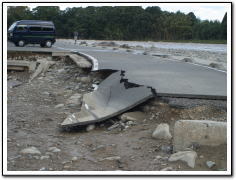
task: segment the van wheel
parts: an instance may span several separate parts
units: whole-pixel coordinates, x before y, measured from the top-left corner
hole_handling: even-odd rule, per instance
[[[19,46],[17,42],[13,43],[16,44],[14,45],[18,47]]]
[[[42,47],[45,47],[45,43],[40,43],[41,48]]]
[[[25,46],[25,41],[23,40],[19,40],[21,41],[18,41],[17,45],[18,43],[18,46],[22,47]]]
[[[45,44],[46,46],[46,47],[50,48],[52,46],[52,42],[49,40],[47,40]]]

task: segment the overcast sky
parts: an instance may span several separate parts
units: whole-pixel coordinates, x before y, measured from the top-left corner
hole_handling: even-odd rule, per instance
[[[146,4],[142,3],[144,4],[140,4],[144,9],[148,6],[158,6],[164,11],[175,12],[180,11],[186,14],[190,12],[194,13],[196,17],[200,18],[202,20],[217,20],[222,21],[224,15],[227,10],[230,4],[222,3],[151,3]],[[79,4],[80,3],[73,4],[67,3],[69,4],[63,3],[64,4],[58,3],[50,3],[51,4],[59,6],[61,10],[65,10],[68,7],[84,7],[88,6],[88,4]],[[35,4],[31,4],[28,6],[32,9],[43,4],[39,4],[33,3]],[[91,6],[95,6],[95,5],[91,4],[89,4]],[[96,3],[96,7],[97,5],[98,7],[98,3]],[[121,5],[117,3],[116,3],[116,5]],[[49,6],[49,4],[45,5]],[[133,4],[132,4],[130,5],[135,5]]]

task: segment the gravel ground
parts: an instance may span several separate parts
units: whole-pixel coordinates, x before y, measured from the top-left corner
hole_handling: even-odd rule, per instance
[[[13,88],[8,88],[7,101],[7,127],[8,142],[7,167],[8,171],[79,171],[98,171],[157,171],[161,170],[190,171],[225,171],[227,160],[226,145],[214,147],[202,146],[195,150],[198,155],[196,161],[195,168],[191,168],[185,163],[180,161],[174,162],[169,162],[168,159],[172,153],[172,139],[168,140],[159,140],[152,138],[152,133],[158,124],[163,123],[168,123],[170,127],[170,132],[173,136],[173,126],[176,121],[181,119],[198,120],[196,119],[221,121],[226,122],[227,112],[226,101],[221,101],[178,98],[154,98],[130,110],[132,112],[137,112],[137,116],[132,122],[128,121],[122,121],[120,116],[108,120],[94,125],[64,130],[58,126],[69,114],[80,111],[81,101],[74,103],[68,103],[68,99],[77,94],[81,95],[93,91],[92,84],[100,82],[112,72],[95,72],[91,73],[78,68],[78,67],[66,58],[61,57],[52,60],[56,63],[49,68],[47,72],[35,78],[33,81],[29,82],[30,74],[23,72],[18,72],[14,71],[8,72],[8,84],[12,81],[18,81],[23,83]],[[206,161],[212,161],[217,164],[211,168],[206,165]],[[30,148],[31,153],[24,153],[25,148]],[[82,77],[86,77],[88,81],[82,81]],[[26,59],[32,60],[31,56]]]

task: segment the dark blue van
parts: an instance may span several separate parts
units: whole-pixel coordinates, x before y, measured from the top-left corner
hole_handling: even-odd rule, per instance
[[[41,47],[50,47],[56,42],[55,35],[55,27],[53,23],[54,22],[49,21],[33,20],[22,20],[14,22],[9,28],[8,31],[8,40],[12,42],[17,46],[21,46],[22,47],[26,45],[27,44],[40,44]]]

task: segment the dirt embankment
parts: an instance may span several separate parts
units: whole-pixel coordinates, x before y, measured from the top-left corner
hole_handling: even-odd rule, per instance
[[[9,171],[122,171],[149,171],[170,170],[183,171],[198,170],[209,171],[214,170],[223,171],[227,169],[226,149],[226,145],[214,147],[200,146],[194,148],[198,155],[194,168],[189,167],[185,162],[179,161],[173,162],[167,161],[173,152],[173,146],[172,139],[166,140],[153,139],[152,134],[158,124],[165,123],[169,124],[171,136],[173,136],[173,130],[175,122],[182,119],[195,120],[200,119],[226,122],[227,112],[225,101],[221,101],[177,98],[155,98],[138,106],[130,111],[135,112],[130,120],[121,116],[115,117],[101,123],[83,127],[64,130],[58,126],[69,114],[80,110],[82,98],[83,94],[93,91],[93,84],[99,84],[102,80],[108,76],[110,72],[105,73],[97,72],[90,73],[79,68],[67,58],[62,57],[54,58],[39,55],[37,59],[43,58],[55,62],[47,71],[29,82],[30,74],[24,72],[8,71],[8,84],[18,80],[21,83],[16,86],[8,87],[7,102],[7,138],[8,158],[7,167]],[[35,57],[17,58],[26,60],[35,61]],[[211,167],[206,164],[210,161],[216,164]]]

